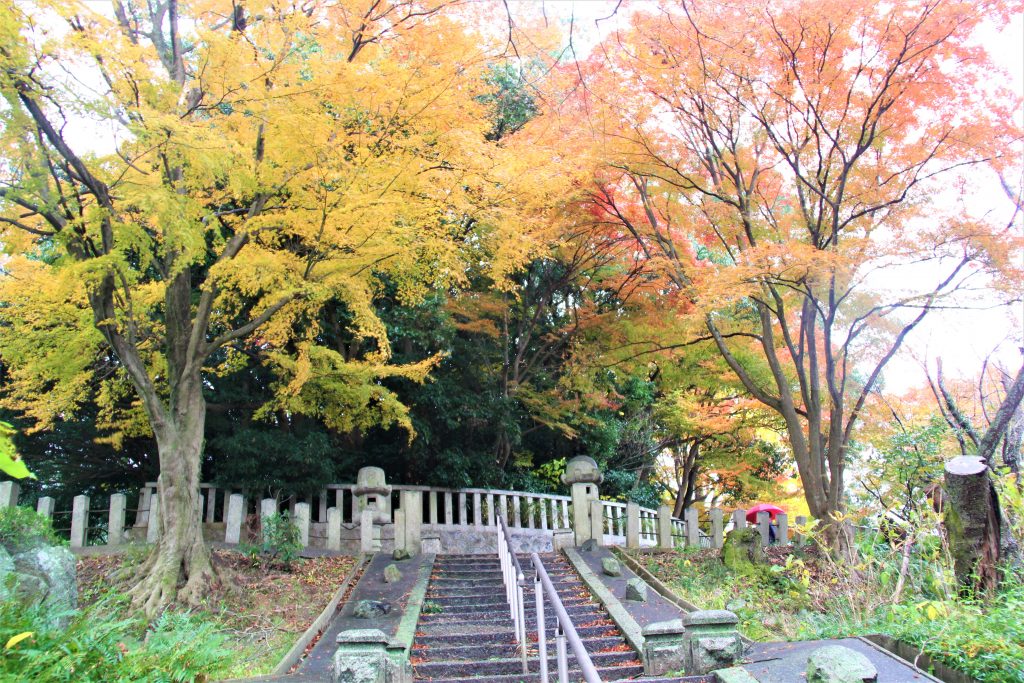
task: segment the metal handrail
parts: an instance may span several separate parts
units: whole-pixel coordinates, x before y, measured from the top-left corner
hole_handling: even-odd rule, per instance
[[[557,622],[556,639],[556,651],[559,683],[568,683],[568,660],[566,642],[571,647],[586,683],[603,683],[600,676],[576,631],[574,626],[537,553],[531,553],[535,574],[534,586],[537,615],[538,646],[540,658],[540,671],[542,683],[548,683],[547,656],[547,645],[545,629],[544,600],[542,596],[546,595],[555,613]]]
[[[499,522],[497,536],[498,556],[504,585],[514,627],[516,639],[520,653],[523,673],[528,673],[526,632],[523,593],[524,575],[519,561],[512,546],[510,533],[503,514],[499,511],[497,518]]]

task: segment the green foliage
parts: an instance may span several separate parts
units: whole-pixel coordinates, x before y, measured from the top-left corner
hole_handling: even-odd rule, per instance
[[[112,604],[101,602],[75,615],[66,630],[46,628],[42,613],[7,602],[0,605],[0,643],[5,643],[13,636],[25,633],[32,634],[6,650],[0,660],[0,679],[15,681],[135,682],[164,683],[209,680],[227,664],[230,653],[223,647],[224,639],[211,624],[196,615],[166,612],[147,629],[140,620],[112,618]]]
[[[17,479],[36,478],[36,475],[29,471],[16,449],[12,438],[16,431],[12,425],[6,422],[0,421],[0,470],[9,476]]]
[[[63,540],[57,537],[52,527],[50,519],[25,506],[0,507],[0,545],[10,548],[20,548],[29,547],[41,541],[49,545],[64,544]]]
[[[241,547],[242,552],[248,556],[254,565],[261,564],[268,566],[278,562],[289,570],[293,561],[297,558],[303,547],[299,530],[296,524],[292,521],[287,513],[279,513],[262,517],[262,525],[261,542],[253,545],[245,545]]]

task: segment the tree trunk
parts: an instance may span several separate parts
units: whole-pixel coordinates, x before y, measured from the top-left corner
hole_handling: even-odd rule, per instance
[[[160,536],[158,542],[141,568],[138,582],[131,591],[134,602],[143,608],[148,617],[154,617],[165,605],[179,601],[197,606],[208,592],[209,585],[216,580],[208,548],[203,540],[200,501],[200,470],[205,421],[205,406],[200,379],[196,377],[181,383],[176,387],[178,398],[169,420],[155,430],[160,462],[160,475],[158,479]]]
[[[960,456],[948,462],[945,467],[944,523],[954,563],[954,572],[962,591],[969,591],[974,588],[985,589],[994,588],[998,581],[999,540],[1000,532],[998,505],[985,461],[978,456]]]

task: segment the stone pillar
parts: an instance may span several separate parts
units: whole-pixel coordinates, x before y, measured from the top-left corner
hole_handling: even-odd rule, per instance
[[[604,546],[604,503],[599,499],[590,500],[590,514],[589,514],[591,529],[591,538],[598,546]]]
[[[149,487],[144,487],[139,491],[138,506],[135,518],[134,527],[140,527],[147,526],[149,518],[149,511],[151,504],[151,492]]]
[[[13,507],[17,505],[18,498],[20,491],[20,486],[15,481],[0,481],[0,508]]]
[[[241,537],[241,529],[244,516],[244,497],[240,494],[231,494],[229,499],[227,516],[225,522],[225,543],[230,544],[239,544]]]
[[[149,496],[150,506],[148,517],[146,539],[147,543],[155,543],[159,540],[160,534],[160,498],[159,493],[154,492]]]
[[[332,681],[343,683],[406,683],[412,680],[411,666],[406,659],[400,663],[389,658],[387,651],[389,638],[383,631],[376,629],[353,629],[340,632],[336,639],[337,647],[333,661]]]
[[[400,508],[392,513],[394,529],[394,551],[407,551],[406,544],[406,530],[405,511]]]
[[[626,544],[627,548],[634,549],[640,547],[640,505],[631,501],[627,505],[626,538]]]
[[[599,516],[597,520],[592,519],[593,508],[591,502],[599,499],[599,485],[604,480],[595,460],[587,456],[578,456],[570,459],[561,477],[562,483],[570,486],[573,509],[573,524],[575,543],[578,547],[591,538],[601,538],[603,529],[603,519]],[[596,525],[597,531],[593,531]]]
[[[662,549],[670,550],[674,548],[674,544],[672,532],[672,508],[666,505],[663,505],[658,508],[658,546]]]
[[[770,545],[770,514],[767,512],[757,512],[757,527],[762,547],[766,547]]]
[[[327,489],[323,489],[320,493],[319,499],[318,518],[318,522],[323,523],[327,522],[328,498],[329,493]]]
[[[337,507],[330,507],[327,511],[327,541],[326,546],[329,551],[340,551],[341,547],[341,510]]]
[[[310,515],[311,512],[309,503],[302,502],[296,504],[294,514],[293,523],[298,527],[300,539],[303,548],[309,547]]]
[[[807,516],[797,516],[795,520],[797,528],[794,533],[793,542],[794,545],[802,545],[804,540],[800,529],[806,527],[807,523]]]
[[[643,646],[642,659],[644,667],[644,674],[648,676],[661,676],[684,669],[686,661],[685,657],[684,638],[685,628],[681,618],[669,621],[653,623],[643,628]]]
[[[38,499],[36,511],[39,514],[52,519],[55,507],[55,500],[51,497],[45,496]]]
[[[781,545],[789,545],[788,530],[788,515],[785,513],[779,513],[776,518],[777,530],[777,543]]]
[[[733,522],[734,526],[734,529],[742,529],[746,528],[746,511],[741,509],[733,510],[732,517]]]
[[[72,514],[70,544],[71,548],[81,548],[85,547],[87,540],[87,535],[89,511],[89,497],[84,495],[74,496]]]
[[[126,495],[118,493],[111,495],[109,508],[108,529],[108,545],[118,545],[122,543],[124,539],[125,516],[126,510]]]
[[[692,507],[685,511],[686,542],[688,547],[693,548],[700,548],[700,536],[698,518],[698,510]]]
[[[712,548],[721,548],[723,544],[723,511],[719,508],[712,508],[709,513],[711,524]]]
[[[724,610],[703,610],[685,614],[682,620],[685,628],[684,641],[685,663],[684,668],[687,675],[704,675],[712,671],[733,666],[743,654],[743,644],[737,629],[738,618],[734,613]]]
[[[372,509],[364,509],[360,514],[360,546],[362,552],[376,552],[380,550],[380,541],[379,528],[375,523],[375,517],[376,511]]]
[[[422,526],[423,520],[422,491],[414,490],[402,490],[400,496],[400,508],[404,514],[404,548],[413,556],[420,554],[422,550]],[[397,528],[396,530],[396,548],[397,546]]]

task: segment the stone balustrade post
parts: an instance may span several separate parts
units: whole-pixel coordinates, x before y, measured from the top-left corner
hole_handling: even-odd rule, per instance
[[[403,512],[404,521],[403,538],[403,548],[414,556],[419,554],[422,550],[422,538],[423,508],[422,491],[414,490],[402,490],[400,496],[400,508]],[[398,541],[398,532],[396,528],[396,548]]]
[[[160,496],[158,492],[152,492],[149,497],[150,507],[147,518],[147,526],[146,539],[147,543],[156,543],[160,537]]]
[[[667,505],[661,505],[658,509],[658,547],[665,550],[670,550],[674,549],[674,544],[672,528],[672,508]]]
[[[380,527],[375,524],[375,520],[376,510],[364,508],[360,514],[360,542],[361,552],[375,552],[379,551],[381,546],[379,533]]]
[[[627,503],[626,538],[626,547],[632,549],[640,548],[640,505],[634,502]]]
[[[797,528],[795,531],[793,539],[793,544],[798,546],[804,544],[804,538],[802,533],[800,530],[807,525],[807,516],[797,516],[795,520]]]
[[[590,500],[590,513],[589,515],[591,527],[591,538],[598,546],[604,546],[604,504],[600,499]]]
[[[231,494],[228,503],[228,508],[225,527],[225,543],[230,544],[236,544],[240,543],[241,537],[241,530],[245,514],[244,513],[245,504],[243,495],[239,494]]]
[[[592,501],[599,501],[599,485],[604,480],[595,460],[587,456],[576,456],[567,463],[565,472],[561,476],[562,483],[570,486],[573,510],[573,524],[575,543],[578,547],[588,540],[597,539],[599,544],[603,536],[603,508],[598,516],[594,518]]]
[[[688,547],[693,548],[699,548],[700,544],[700,537],[698,511],[696,507],[690,507],[685,513],[686,542]]]
[[[148,486],[139,490],[138,507],[136,511],[134,526],[139,527],[147,526],[149,522],[149,515],[151,504],[151,491]]]
[[[711,524],[712,548],[722,548],[724,538],[723,511],[719,508],[712,508],[709,513]]]
[[[341,510],[337,507],[330,507],[327,511],[327,549],[331,551],[341,551]]]
[[[401,507],[392,513],[394,529],[394,550],[399,551],[407,551],[406,544],[406,525],[405,512]]]
[[[36,510],[39,514],[52,519],[55,507],[55,500],[51,497],[45,496],[39,498],[37,502],[37,506]]]
[[[89,497],[84,495],[74,496],[73,502],[70,543],[71,548],[81,548],[85,547],[87,540],[89,509]]]
[[[111,495],[110,499],[108,523],[108,534],[107,545],[120,545],[124,539],[124,533],[126,509],[126,495],[119,493]]]
[[[757,525],[760,538],[761,547],[766,547],[770,545],[770,513],[763,511],[757,513]]]
[[[20,490],[20,486],[15,481],[0,481],[0,508],[13,507],[17,505]]]
[[[311,511],[309,503],[301,502],[295,505],[294,517],[292,521],[297,527],[299,531],[300,541],[303,548],[309,547],[310,519]]]
[[[746,528],[746,511],[742,509],[737,509],[732,512],[732,517],[734,529],[739,530]]]
[[[789,545],[788,516],[786,513],[779,513],[776,518],[777,530],[777,543],[781,545]]]

